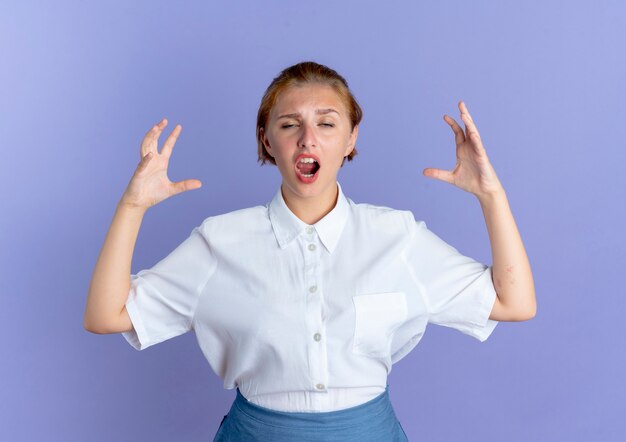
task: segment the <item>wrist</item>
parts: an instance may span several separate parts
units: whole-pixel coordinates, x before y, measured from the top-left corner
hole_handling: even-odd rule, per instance
[[[475,195],[479,201],[481,205],[488,205],[503,199],[506,200],[506,194],[504,189],[501,185],[492,190],[480,193]]]
[[[127,200],[124,197],[119,201],[117,206],[118,210],[122,210],[142,215],[148,210],[148,208],[143,206],[138,205]]]

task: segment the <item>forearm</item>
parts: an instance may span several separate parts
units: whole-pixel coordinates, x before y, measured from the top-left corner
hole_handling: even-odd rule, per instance
[[[130,287],[130,278],[132,258],[136,241],[143,217],[146,210],[129,206],[121,200],[117,207],[95,267],[90,284],[84,319],[84,327],[88,330],[96,332],[106,329],[108,323],[120,315],[127,299]]]
[[[492,275],[497,295],[503,305],[517,316],[524,319],[532,318],[536,312],[536,299],[533,279],[529,261],[524,246],[509,205],[505,190],[501,186],[498,191],[478,197],[482,208],[490,240],[493,260]]]

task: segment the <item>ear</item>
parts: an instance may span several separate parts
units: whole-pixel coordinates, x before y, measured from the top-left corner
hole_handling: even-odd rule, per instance
[[[356,138],[357,140],[359,126],[357,124],[353,129],[349,139],[348,144],[346,147],[346,150],[344,154],[344,157],[348,156],[354,149],[356,142]]]
[[[260,130],[260,136],[263,144],[268,154],[273,158],[274,156],[268,139],[267,138],[265,131],[263,127],[261,127]]]

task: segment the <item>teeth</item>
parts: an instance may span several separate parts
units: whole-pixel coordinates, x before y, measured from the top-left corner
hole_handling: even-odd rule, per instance
[[[303,174],[301,175],[307,178],[313,177],[314,174]]]
[[[316,162],[316,160],[312,158],[308,157],[304,158],[301,158],[299,161],[299,162],[304,163],[312,163]]]

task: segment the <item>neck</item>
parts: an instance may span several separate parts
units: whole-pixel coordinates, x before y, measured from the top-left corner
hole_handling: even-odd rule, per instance
[[[327,190],[318,196],[304,199],[295,197],[286,193],[281,185],[281,192],[287,206],[300,220],[310,225],[314,224],[320,220],[334,208],[337,202],[339,190],[336,183]]]

